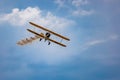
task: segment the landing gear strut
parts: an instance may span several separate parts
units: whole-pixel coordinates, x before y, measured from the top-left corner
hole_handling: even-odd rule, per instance
[[[42,39],[41,37],[39,41],[43,40]]]
[[[50,42],[48,42],[48,45],[50,45]]]

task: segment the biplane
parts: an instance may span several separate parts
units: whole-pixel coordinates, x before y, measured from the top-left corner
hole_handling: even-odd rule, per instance
[[[63,41],[63,39],[69,41],[70,41],[70,39],[61,35],[50,30],[46,28],[36,24],[32,22],[29,22],[31,25],[45,31],[46,33],[45,34],[41,32],[42,33],[38,33],[30,29],[28,29],[26,30],[36,35],[33,37],[27,38],[22,40],[16,43],[19,45],[24,45],[30,43],[35,40],[38,39],[39,39],[39,41],[43,40],[43,38],[45,42],[48,41],[48,45],[52,44],[50,43],[52,42],[57,44],[63,47],[66,47],[66,45],[62,43],[57,41],[50,38],[51,35],[54,35],[62,39]]]

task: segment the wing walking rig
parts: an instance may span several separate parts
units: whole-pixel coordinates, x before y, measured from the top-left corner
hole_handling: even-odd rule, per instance
[[[27,38],[22,40],[16,43],[19,45],[24,45],[32,42],[37,39],[40,39],[40,42],[43,38],[45,41],[48,41],[48,45],[50,45],[51,42],[55,43],[63,47],[66,47],[66,45],[62,43],[57,41],[50,38],[51,35],[54,35],[60,38],[65,40],[70,41],[70,39],[61,35],[50,30],[41,26],[36,24],[32,22],[28,22],[35,27],[36,27],[42,30],[46,31],[46,33],[45,34],[41,33],[38,33],[30,29],[28,29],[26,30],[36,35],[33,37]]]

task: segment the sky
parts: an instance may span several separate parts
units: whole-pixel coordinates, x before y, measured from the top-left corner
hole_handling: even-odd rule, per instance
[[[120,0],[1,0],[0,5],[0,80],[120,80],[120,48],[119,50],[120,45],[119,40],[120,42],[120,8],[119,10],[120,4]],[[70,41],[61,41],[67,45],[65,48],[53,43],[49,46],[43,41],[39,42],[39,39],[29,44],[22,46],[15,44],[22,39],[28,38],[35,35],[30,33],[25,29],[31,29],[36,31],[40,33],[42,30],[32,27],[29,23],[30,21],[45,27],[62,35],[70,38]],[[61,39],[52,35],[53,39],[60,41]]]

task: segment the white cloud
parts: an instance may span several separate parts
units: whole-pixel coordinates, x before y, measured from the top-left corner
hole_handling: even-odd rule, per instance
[[[65,2],[65,0],[56,0],[54,1],[57,5],[58,4],[59,7],[63,7]]]
[[[66,11],[70,12],[70,14],[72,13],[72,18],[74,16],[75,17],[84,16],[88,16],[94,13],[94,9],[93,11],[92,9],[86,10],[81,7],[86,6],[90,3],[88,0],[65,0],[67,1],[63,0],[55,0],[55,4],[58,4],[58,10],[61,8],[66,8]],[[70,16],[71,16],[71,15],[70,15]]]
[[[106,40],[93,40],[88,42],[87,42],[83,45],[81,46],[81,50],[87,50],[89,48],[94,46],[98,44],[104,43]]]
[[[89,42],[85,45],[89,46],[93,46],[101,43],[103,43],[107,40],[94,40]]]
[[[36,22],[42,25],[47,26],[49,25],[49,27],[64,27],[69,26],[74,23],[74,21],[59,17],[58,17],[54,15],[50,12],[45,12],[37,7],[26,7],[28,8],[24,9],[21,10],[17,8],[12,9],[12,12],[10,13],[4,14],[0,14],[1,19],[0,17],[0,23],[5,22],[7,22],[15,26],[22,26],[29,22],[30,21]]]
[[[79,17],[80,16],[88,16],[94,13],[94,10],[88,9],[90,10],[86,10],[81,7],[82,6],[87,6],[89,4],[88,0],[72,0],[72,5],[77,9],[72,10],[72,15],[75,16]]]
[[[97,39],[89,41],[82,45],[81,48],[83,50],[85,50],[96,45],[102,44],[109,41],[114,41],[119,39],[119,36],[116,34],[112,35],[111,35],[106,38],[102,39]]]
[[[20,10],[17,8],[12,9],[12,12],[7,14],[0,14],[1,18],[0,17],[0,22],[7,22],[11,24],[17,26],[15,25],[20,26],[21,26],[27,23],[29,19],[30,20],[36,18],[40,16],[39,14],[41,14],[41,12],[37,7],[33,8],[32,7],[28,7],[28,8],[21,10]]]
[[[62,18],[55,16],[50,12],[49,12],[45,15],[47,16],[43,16],[41,17],[37,20],[35,21],[41,24],[41,25],[48,26],[51,28],[56,28],[56,27],[60,29],[60,28],[64,28],[65,30],[65,27],[72,25],[75,23],[74,21],[63,18]],[[40,22],[38,22],[38,21],[39,21]]]
[[[89,11],[81,9],[79,9],[74,11],[71,13],[75,16],[85,16],[93,14],[95,12],[93,10],[89,10]]]
[[[107,3],[111,3],[115,1],[120,1],[118,0],[102,0]]]
[[[119,39],[119,36],[115,34],[112,35],[108,38],[111,40],[115,40]]]
[[[72,5],[77,6],[75,7],[79,7],[79,6],[88,4],[88,1],[86,0],[72,0]]]

